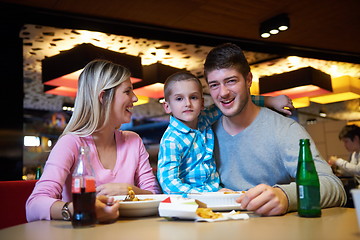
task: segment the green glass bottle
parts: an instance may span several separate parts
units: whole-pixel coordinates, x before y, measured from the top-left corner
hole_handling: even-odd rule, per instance
[[[36,174],[35,179],[38,180],[39,180],[42,174],[42,171],[41,166],[38,166],[36,169]]]
[[[297,191],[297,200],[298,212],[299,216],[304,217],[321,217],[320,196],[320,187],[318,175],[315,166],[310,148],[310,143],[309,139],[300,139],[300,148],[298,162],[296,179]]]

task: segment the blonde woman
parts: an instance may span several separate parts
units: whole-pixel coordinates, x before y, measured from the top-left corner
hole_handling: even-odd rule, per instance
[[[140,137],[134,132],[118,130],[121,124],[130,122],[132,113],[133,103],[138,100],[133,91],[129,70],[120,65],[102,60],[94,60],[87,65],[79,77],[78,93],[75,101],[74,112],[66,128],[51,152],[45,166],[43,174],[26,203],[27,221],[59,219],[69,220],[62,216],[65,207],[72,215],[73,210],[71,189],[72,174],[78,155],[80,145],[88,145],[90,149],[91,162],[95,175],[97,188],[96,213],[99,222],[114,220],[118,217],[118,203],[114,203],[110,196],[122,194],[127,194],[128,187],[132,187],[136,194],[146,194],[159,193],[160,190],[148,160],[149,156]]]

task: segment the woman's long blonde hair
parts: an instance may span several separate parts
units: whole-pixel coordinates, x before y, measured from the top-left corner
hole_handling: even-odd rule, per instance
[[[70,133],[78,135],[82,137],[91,135],[91,134],[100,129],[109,121],[111,106],[115,92],[115,88],[125,81],[130,78],[130,71],[126,68],[120,65],[104,60],[94,60],[86,65],[79,78],[77,95],[75,101],[73,114],[69,122],[63,132],[61,136]],[[99,96],[102,91],[104,91],[102,102],[100,102]]]

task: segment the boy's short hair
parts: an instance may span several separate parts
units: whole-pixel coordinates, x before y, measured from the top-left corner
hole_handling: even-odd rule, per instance
[[[354,124],[352,125],[347,125],[343,127],[339,134],[339,139],[341,140],[345,138],[349,138],[352,142],[354,140],[355,136],[358,136],[360,140],[360,127]]]
[[[205,61],[204,66],[205,77],[207,78],[208,73],[214,70],[218,70],[226,68],[235,68],[238,72],[242,74],[244,78],[247,76],[250,71],[250,67],[246,58],[241,48],[235,44],[229,43],[225,43],[214,48],[209,52],[207,56]]]
[[[190,80],[195,82],[198,84],[201,95],[203,94],[202,87],[202,85],[200,81],[196,76],[191,73],[187,71],[181,71],[183,72],[178,72],[171,75],[166,79],[164,86],[164,96],[166,101],[168,101],[170,96],[172,92],[172,86],[173,86],[175,82],[185,81],[186,80]]]

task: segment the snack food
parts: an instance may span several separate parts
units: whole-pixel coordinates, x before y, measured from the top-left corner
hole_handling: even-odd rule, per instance
[[[132,187],[128,187],[128,194],[123,201],[125,202],[130,201],[140,201],[155,200],[152,198],[140,199],[137,197],[136,197],[135,193],[132,189]]]
[[[228,192],[224,192],[224,194],[234,194],[245,193],[245,191],[226,191]]]
[[[216,219],[224,217],[222,216],[224,215],[220,213],[216,213],[211,210],[213,209],[207,208],[197,208],[196,213],[199,216],[203,218],[212,219]]]

